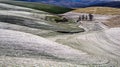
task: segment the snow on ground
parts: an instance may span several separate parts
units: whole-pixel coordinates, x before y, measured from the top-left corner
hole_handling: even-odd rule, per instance
[[[120,63],[119,59],[120,61],[120,51],[119,53],[120,49],[120,36],[119,38],[120,34],[119,36],[120,30],[120,28],[112,28],[107,30],[106,30],[102,32],[93,33],[91,34],[83,35],[84,37],[79,36],[75,39],[79,40],[79,41],[82,45],[86,45],[86,46],[90,45],[89,50],[87,49],[89,48],[87,48],[83,50],[94,52],[95,49],[95,55],[96,54],[108,57],[112,58],[118,62],[120,65],[119,61]],[[96,50],[95,48],[93,49],[91,49],[91,45],[94,46],[98,47],[97,48]],[[84,42],[80,41],[83,40],[84,40]]]
[[[50,16],[52,15],[48,13],[43,11],[33,9],[19,6],[12,5],[8,4],[0,3],[0,8],[4,8],[0,10],[0,14],[3,15],[8,15],[17,16],[26,17],[24,18],[28,17],[26,18],[37,19],[42,19],[46,16]]]
[[[69,36],[68,36],[66,39],[64,35],[63,38],[65,39],[61,39],[62,37],[63,36],[56,38],[56,41],[54,38],[53,37],[52,40],[53,38],[54,40],[55,41],[65,45],[68,45],[76,49],[84,51],[92,55],[98,56],[102,56],[108,58],[109,60],[108,66],[106,64],[106,67],[110,67],[109,66],[109,65],[115,67],[113,66],[117,67],[117,65],[120,65],[120,51],[119,53],[120,49],[120,33],[119,35],[120,31],[120,28],[119,27],[117,28],[113,28],[101,31],[94,32],[82,34],[73,35]],[[50,41],[51,39],[51,37],[50,39],[49,37]]]
[[[13,10],[15,11],[11,10],[0,10],[0,15],[6,15],[15,16],[27,18],[33,19],[37,19],[37,20],[41,19],[41,21],[44,17],[45,19],[45,16],[49,16],[49,14],[45,14],[43,13],[39,14],[31,12],[23,11],[17,11]]]
[[[120,34],[120,28],[112,28],[110,29],[103,24],[101,23],[112,17],[113,16],[99,15],[95,15],[95,21],[91,22],[85,21],[82,22],[82,25],[79,26],[89,31],[83,33],[58,35],[56,36],[46,37],[46,39],[36,35],[42,34],[43,35],[47,34],[54,31],[51,31],[31,28],[23,26],[16,25],[7,23],[0,22],[0,65],[7,66],[5,65],[13,66],[17,66],[15,65],[26,67],[33,67],[33,65],[37,65],[39,66],[42,64],[47,66],[42,66],[45,67],[51,67],[49,64],[54,65],[53,67],[59,67],[61,66],[59,65],[64,65],[60,67],[82,67],[79,65],[81,64],[85,64],[85,66],[90,65],[92,65],[94,67],[119,67],[116,65],[120,65],[119,61],[120,59],[120,37],[119,32]],[[12,10],[0,10],[0,14],[3,15],[7,15],[16,16],[33,19],[40,20],[44,17],[46,12],[39,11],[28,8],[27,8],[16,6],[5,4],[0,3],[0,7],[8,8]],[[62,14],[69,18],[71,18],[75,20],[78,19],[79,15],[83,15],[81,13],[77,14],[79,13],[67,12],[69,13]],[[40,14],[36,13],[38,12],[42,14]],[[22,33],[24,32],[28,32],[26,33]],[[33,33],[31,34],[27,34],[29,33]],[[47,15],[49,15],[48,12]],[[77,63],[78,65],[78,66],[76,65]],[[12,31],[15,30],[17,31]],[[19,32],[20,31],[21,31],[23,32]]]
[[[44,30],[40,29],[32,28],[26,26],[22,26],[14,24],[7,23],[1,22],[0,23],[0,29],[4,29],[13,30],[20,31],[33,34],[36,35],[37,35],[41,36],[46,34],[53,33],[55,31],[48,30]]]
[[[73,64],[65,62],[60,62],[54,61],[46,60],[35,58],[24,58],[14,57],[10,57],[0,56],[0,61],[1,59],[0,63],[0,67],[9,67],[7,66],[12,67],[89,67],[89,65],[85,66],[86,65],[81,65]],[[19,60],[19,61],[18,62],[18,60]],[[91,64],[91,66],[92,66],[92,65]]]
[[[97,14],[93,14],[94,18],[93,21],[81,21],[77,23],[76,20],[78,20],[79,16],[84,15],[89,15],[86,13],[80,13],[70,12],[66,12],[68,13],[62,14],[62,15],[68,18],[70,18],[74,20],[79,26],[79,27],[83,28],[87,31],[97,31],[107,29],[109,28],[103,24],[103,22],[107,22],[107,20],[111,18],[117,16],[115,15],[103,15]]]
[[[70,18],[74,18],[74,19],[79,17],[81,15],[88,15],[88,13],[80,13],[72,12],[69,12],[62,14],[63,15]],[[94,19],[101,20],[105,20],[110,18],[114,16],[112,15],[104,15],[96,14],[92,14],[94,15]]]
[[[68,46],[62,45],[55,42],[50,41],[41,37],[30,34],[20,32],[16,31],[1,29],[0,30],[0,46],[1,44],[0,49],[1,47],[0,51],[0,55],[5,56],[3,55],[8,56],[13,56],[13,57],[15,56],[20,57],[18,56],[26,57],[37,56],[38,58],[42,56],[46,57],[47,58],[52,58],[56,60],[61,60],[59,59],[66,61],[75,63],[84,64],[103,64],[108,62],[108,60],[106,59],[102,59],[99,57],[95,57],[91,56],[84,52],[79,50],[74,49]]]
[[[29,8],[18,6],[8,4],[2,3],[0,3],[0,8],[9,9],[7,10],[11,10],[15,11],[13,10],[24,11],[34,12],[43,13],[48,13],[46,12],[37,10]]]

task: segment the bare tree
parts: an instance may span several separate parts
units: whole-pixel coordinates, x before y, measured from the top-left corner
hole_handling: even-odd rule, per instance
[[[89,20],[92,21],[94,16],[91,14],[89,14]]]
[[[81,16],[80,15],[77,21],[78,22],[82,20]]]
[[[82,16],[82,21],[86,20],[85,19],[85,16],[83,14]]]

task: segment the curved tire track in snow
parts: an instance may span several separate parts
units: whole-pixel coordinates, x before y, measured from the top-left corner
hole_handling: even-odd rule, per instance
[[[95,33],[85,34],[86,35],[81,35],[75,38],[79,41],[79,42],[81,46],[84,45],[83,47],[86,49],[82,49],[89,52],[93,54],[100,55],[98,56],[103,56],[110,59],[110,63],[108,64],[113,65],[111,64],[116,63],[116,66],[118,64],[119,66],[120,62],[119,64],[120,60],[119,62],[120,58],[120,33],[119,35],[120,31],[120,28],[110,28],[112,29],[108,29],[104,31],[100,31]],[[85,46],[89,46],[90,47],[85,47]],[[83,41],[85,42],[82,42]]]
[[[110,66],[117,67],[120,65],[119,61],[120,63],[120,33],[119,35],[120,31],[120,28],[119,27],[117,28],[113,28],[100,31],[99,31],[88,33],[87,32],[83,34],[79,34],[71,35],[63,39],[62,40],[62,35],[60,38],[60,35],[57,39],[56,37],[56,41],[53,37],[54,41],[67,45],[68,45],[75,49],[81,50],[87,53],[95,58],[96,57],[100,57],[98,58],[105,60],[103,59],[108,59],[109,61],[109,62],[105,64],[101,64],[101,66],[110,67]],[[90,56],[89,59],[91,58]],[[49,39],[51,39],[50,37]],[[95,66],[97,66],[96,64]]]

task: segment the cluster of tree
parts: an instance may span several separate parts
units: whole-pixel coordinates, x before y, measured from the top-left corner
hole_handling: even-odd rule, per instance
[[[80,15],[77,21],[77,22],[82,21],[93,21],[94,16],[91,14],[87,14],[89,15]]]
[[[68,22],[68,19],[65,17],[59,16],[61,17],[53,16],[47,16],[46,15],[45,20],[50,21],[51,20],[57,22],[55,23],[64,22]]]
[[[55,19],[56,22],[68,22],[68,19],[64,17],[60,19]]]

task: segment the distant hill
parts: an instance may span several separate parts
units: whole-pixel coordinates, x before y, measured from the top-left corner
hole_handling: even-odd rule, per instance
[[[111,7],[115,7],[120,8],[120,1],[113,1],[111,2],[99,3],[91,5],[89,6],[98,6]]]
[[[79,8],[75,10],[72,11],[74,12],[87,13],[91,13],[94,14],[92,13],[97,14],[105,14],[116,15],[120,15],[120,9],[119,8],[105,7],[89,7],[85,8]]]
[[[64,7],[57,6],[53,5],[45,4],[33,2],[29,2],[15,1],[3,1],[1,2],[14,5],[21,6],[31,8],[44,11],[55,14],[59,14],[67,12],[72,10],[72,9]]]
[[[63,7],[69,7],[69,8],[80,8],[80,7],[98,6],[99,5],[99,6],[106,6],[107,7],[107,6],[111,6],[112,5],[112,7],[119,7],[118,4],[120,4],[118,2],[120,2],[120,0],[19,0],[19,1],[27,1],[27,2],[39,2],[40,3],[52,4],[52,5],[63,6]],[[113,5],[114,5],[114,6]]]

